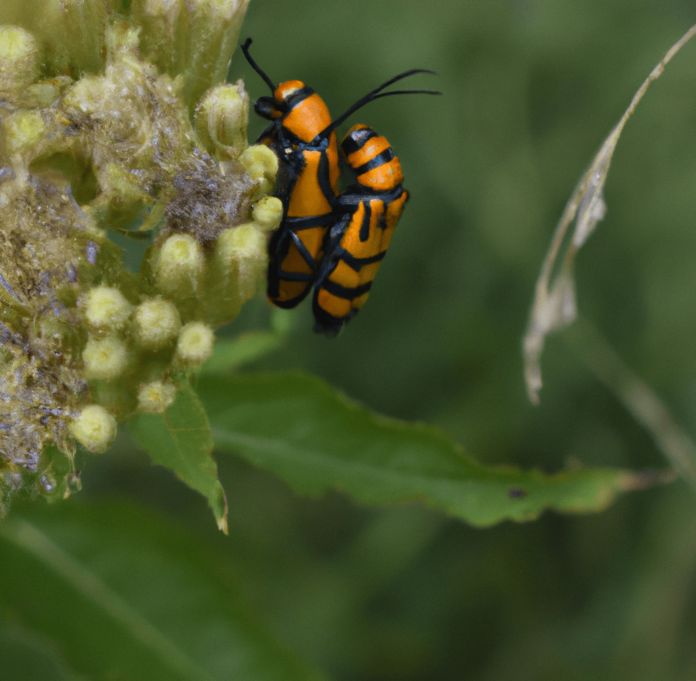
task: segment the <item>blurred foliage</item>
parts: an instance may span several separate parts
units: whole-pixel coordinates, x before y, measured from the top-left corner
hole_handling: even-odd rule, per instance
[[[686,0],[446,0],[331,3],[253,0],[241,35],[254,37],[255,57],[273,79],[301,78],[319,92],[336,115],[368,90],[406,68],[432,68],[439,77],[422,77],[424,87],[442,88],[446,96],[384,99],[367,107],[357,118],[386,135],[403,163],[406,187],[413,194],[366,307],[334,342],[314,335],[308,305],[296,311],[284,349],[250,366],[255,370],[300,368],[313,372],[381,414],[439,425],[481,461],[557,470],[570,461],[637,469],[664,465],[651,440],[560,339],[552,337],[544,359],[545,385],[536,409],[525,395],[520,349],[533,287],[550,235],[576,182],[649,70],[696,19],[694,5]],[[216,457],[229,506],[229,539],[217,532],[203,500],[135,451],[134,443],[123,436],[111,453],[90,461],[83,474],[84,491],[59,506],[15,512],[88,566],[123,600],[147,595],[154,567],[162,572],[158,590],[147,604],[196,664],[206,657],[203,641],[186,639],[206,626],[222,647],[219,610],[209,609],[182,632],[162,614],[161,602],[184,603],[178,617],[188,617],[185,584],[196,583],[195,569],[208,575],[206,598],[228,612],[256,611],[262,622],[251,627],[263,645],[339,681],[446,680],[690,681],[696,677],[696,596],[696,503],[682,483],[623,498],[600,516],[562,517],[548,512],[533,524],[477,530],[413,504],[378,511],[357,506],[335,492],[320,500],[298,499],[276,478],[233,457]],[[696,433],[696,332],[694,267],[696,202],[696,44],[689,44],[652,87],[622,136],[606,188],[608,214],[576,263],[580,311],[601,329],[628,364],[652,385],[690,433]],[[45,606],[40,589],[33,604],[0,599],[0,653],[15,666],[13,680],[70,679],[75,639],[60,649],[21,621],[17,611]],[[233,334],[266,326],[271,312],[261,298],[249,304],[228,331]],[[142,551],[169,556],[119,576],[118,557],[130,540]],[[265,86],[237,53],[229,76],[244,78],[252,98],[267,94]],[[67,622],[82,622],[78,603],[68,591],[60,611]],[[21,566],[17,545],[4,538],[0,552]],[[247,668],[234,678],[267,678]],[[264,124],[255,119],[249,135],[259,134]],[[315,673],[298,665],[297,678]],[[87,528],[72,535],[71,521]]]

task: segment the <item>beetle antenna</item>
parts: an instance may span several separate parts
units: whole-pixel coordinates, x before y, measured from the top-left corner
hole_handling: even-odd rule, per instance
[[[252,39],[248,37],[242,46],[241,44],[241,49],[247,60],[254,70],[258,73],[271,89],[271,93],[274,94],[277,87],[270,78],[260,67],[250,55],[249,51],[249,47],[252,43]]]
[[[420,69],[414,69],[399,74],[367,94],[356,102],[345,112],[331,123],[325,130],[320,133],[322,137],[327,137],[349,117],[359,109],[368,103],[382,97],[400,94],[430,94],[441,95],[442,93],[438,91],[426,90],[401,90],[382,93],[381,91],[394,83],[407,77],[419,73],[437,74],[430,70]]]

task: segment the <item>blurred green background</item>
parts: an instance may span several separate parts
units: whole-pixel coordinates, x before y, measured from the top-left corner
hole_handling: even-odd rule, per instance
[[[651,440],[560,339],[552,338],[543,361],[545,383],[539,408],[531,407],[524,390],[520,348],[537,273],[554,227],[575,184],[653,66],[696,19],[694,3],[683,0],[349,0],[341,2],[253,0],[241,36],[254,38],[253,56],[274,80],[302,79],[320,93],[336,116],[368,90],[407,68],[430,68],[439,76],[414,76],[408,86],[442,89],[444,97],[387,97],[354,116],[387,136],[401,160],[411,198],[366,307],[335,341],[314,335],[309,304],[297,310],[287,348],[247,370],[300,368],[317,374],[379,413],[440,425],[480,461],[559,470],[570,460],[638,469],[665,465]],[[696,503],[684,483],[627,496],[598,517],[562,517],[549,513],[535,523],[475,530],[415,505],[378,511],[354,506],[338,493],[322,500],[299,500],[272,476],[225,457],[217,457],[230,506],[230,539],[218,534],[203,501],[162,470],[151,468],[124,438],[116,450],[85,465],[83,500],[116,495],[159,509],[211,544],[223,569],[238,576],[246,600],[281,639],[337,681],[368,680],[693,680],[696,676]],[[580,256],[577,275],[580,312],[599,327],[628,363],[654,387],[689,433],[696,434],[696,273],[696,42],[687,46],[648,93],[621,139],[606,188],[607,216]],[[229,334],[268,324],[269,306],[261,299],[249,303]],[[253,99],[269,92],[237,52],[229,77],[243,77]],[[257,118],[249,128],[252,139],[264,128]]]

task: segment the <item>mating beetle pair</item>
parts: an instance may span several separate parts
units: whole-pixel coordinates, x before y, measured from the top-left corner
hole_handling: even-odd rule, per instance
[[[414,74],[433,72],[417,69],[399,74],[359,100],[333,122],[323,100],[301,81],[293,80],[275,85],[249,54],[250,38],[241,47],[245,57],[270,88],[273,96],[259,98],[255,105],[256,114],[273,121],[257,140],[271,148],[278,157],[279,165],[275,195],[283,203],[283,220],[269,242],[268,298],[276,306],[288,309],[300,303],[314,286],[313,307],[315,330],[333,338],[366,302],[371,285],[409,194],[401,185],[403,178],[400,164],[386,139],[364,125],[354,125],[342,141],[343,156],[358,180],[340,195],[338,191],[339,165],[335,131],[350,115],[369,102],[384,96],[417,93],[440,94],[429,90],[382,91],[395,82]]]

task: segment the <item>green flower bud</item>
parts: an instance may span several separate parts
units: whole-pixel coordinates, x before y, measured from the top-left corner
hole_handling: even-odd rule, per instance
[[[92,328],[98,331],[116,332],[123,330],[133,310],[133,306],[127,301],[118,289],[103,286],[99,286],[88,292],[85,305],[85,319]]]
[[[210,87],[225,80],[229,63],[237,43],[240,29],[249,0],[188,0],[184,5],[185,9],[181,14],[184,44],[174,46],[179,52],[187,58],[181,69],[184,76],[184,97],[190,104],[195,104]]]
[[[138,412],[143,413],[160,414],[165,412],[168,407],[172,404],[176,396],[176,387],[171,383],[164,383],[161,381],[155,381],[150,383],[141,385],[138,394]]]
[[[55,152],[63,150],[69,146],[70,141],[65,132],[70,122],[62,113],[55,108],[40,110],[19,109],[8,116],[3,122],[5,151],[13,159],[16,171],[16,161],[20,160],[27,166],[33,160],[42,156],[46,157]],[[0,140],[3,136],[0,131]],[[29,99],[29,95],[23,99]]]
[[[104,102],[110,100],[111,88],[108,80],[102,77],[96,76],[85,76],[75,83],[66,94],[63,99],[64,106],[69,110],[73,110],[88,114],[92,114],[101,111],[104,105]]]
[[[70,434],[89,451],[96,454],[105,452],[112,444],[117,432],[117,424],[115,419],[102,407],[98,405],[89,405],[84,408],[79,415],[69,426]]]
[[[176,307],[171,301],[159,298],[142,302],[136,309],[134,319],[134,328],[137,341],[146,350],[155,351],[166,347],[179,333],[181,326],[180,316]]]
[[[177,362],[187,367],[191,367],[199,365],[211,357],[213,353],[214,335],[213,330],[208,326],[200,322],[192,322],[185,325],[181,330],[177,343],[175,358]]]
[[[239,80],[235,85],[220,85],[207,92],[196,109],[196,130],[202,143],[216,160],[223,161],[237,158],[248,146],[247,138],[248,108],[249,97],[244,88],[243,82]]]
[[[85,365],[85,375],[88,380],[113,380],[119,377],[125,370],[129,362],[129,354],[126,344],[118,338],[110,336],[101,340],[93,337],[89,338],[82,354]]]
[[[155,267],[156,284],[160,292],[173,298],[177,301],[183,301],[197,295],[204,272],[205,262],[201,246],[192,236],[185,234],[177,234],[169,237],[164,243],[158,255]]]
[[[5,136],[5,144],[8,154],[12,156],[19,154],[35,152],[47,133],[47,127],[42,116],[37,112],[25,110],[19,110],[7,117],[4,122]]]
[[[275,185],[275,181],[278,169],[278,158],[270,148],[262,144],[249,146],[239,158],[247,173],[252,179],[258,182],[257,196],[268,194],[272,192]]]
[[[283,206],[281,200],[275,197],[266,196],[253,206],[252,213],[254,220],[258,227],[265,231],[271,231],[277,229],[283,217]]]
[[[258,292],[259,285],[264,282],[268,265],[267,246],[267,240],[264,231],[254,222],[222,231],[217,240],[215,250],[215,257],[216,263],[222,272],[226,272],[229,279],[228,288],[235,285],[241,302],[250,298]]]
[[[0,26],[0,93],[5,97],[9,95],[19,96],[38,76],[39,62],[38,46],[33,36],[21,28],[13,26]]]

